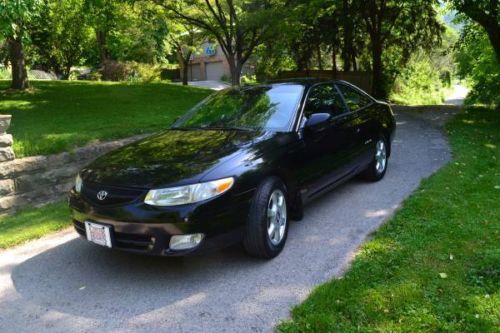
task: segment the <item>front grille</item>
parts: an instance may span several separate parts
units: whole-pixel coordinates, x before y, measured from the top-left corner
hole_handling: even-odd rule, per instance
[[[114,246],[117,248],[140,251],[146,251],[152,249],[154,243],[151,236],[145,235],[131,234],[119,233],[115,232],[115,242]]]
[[[146,194],[146,190],[142,189],[120,187],[104,185],[99,184],[90,182],[84,182],[82,189],[82,196],[86,199],[92,203],[104,206],[113,205],[117,205],[129,203],[134,201],[140,198]],[[106,197],[102,200],[98,200],[98,194],[100,191],[104,191],[107,193]]]
[[[154,245],[154,238],[149,235],[137,234],[133,234],[117,232],[113,230],[112,232],[113,236],[113,247],[120,249],[145,252],[151,250]],[[84,223],[73,219],[73,224],[77,232],[82,236],[86,238],[86,232]]]

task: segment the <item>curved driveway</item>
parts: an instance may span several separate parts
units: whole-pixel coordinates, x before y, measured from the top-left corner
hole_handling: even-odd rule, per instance
[[[307,207],[304,220],[291,224],[287,245],[279,257],[268,262],[248,258],[238,249],[230,249],[204,256],[184,258],[162,258],[144,257],[109,251],[76,238],[71,230],[47,237],[10,250],[0,252],[0,331],[5,332],[124,332],[268,332],[280,321],[287,318],[291,306],[303,300],[315,285],[339,275],[347,266],[360,244],[389,217],[400,204],[418,185],[422,179],[432,174],[450,159],[449,147],[441,130],[427,120],[410,113],[397,114],[398,130],[386,178],[378,183],[369,183],[359,180],[352,180]]]

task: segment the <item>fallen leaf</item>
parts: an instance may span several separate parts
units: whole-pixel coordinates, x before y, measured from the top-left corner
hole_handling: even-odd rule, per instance
[[[442,279],[446,279],[447,278],[447,274],[445,273],[439,273],[439,275]]]

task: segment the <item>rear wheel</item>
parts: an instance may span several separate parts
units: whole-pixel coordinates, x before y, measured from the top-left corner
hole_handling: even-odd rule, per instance
[[[388,159],[388,149],[387,142],[385,138],[381,136],[377,139],[375,153],[372,161],[368,166],[363,173],[363,175],[367,180],[374,181],[378,181],[382,179],[385,175],[387,169]]]
[[[247,253],[253,256],[266,259],[270,259],[276,257],[282,250],[286,241],[288,230],[288,218],[287,195],[286,188],[278,178],[272,177],[265,180],[258,188],[251,206],[248,218],[246,230],[243,242],[244,247]]]

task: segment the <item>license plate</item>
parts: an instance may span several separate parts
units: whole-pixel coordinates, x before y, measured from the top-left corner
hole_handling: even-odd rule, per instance
[[[85,224],[87,240],[94,243],[99,245],[104,246],[111,248],[112,247],[111,236],[111,231],[109,226],[99,224],[91,222],[86,221]]]

